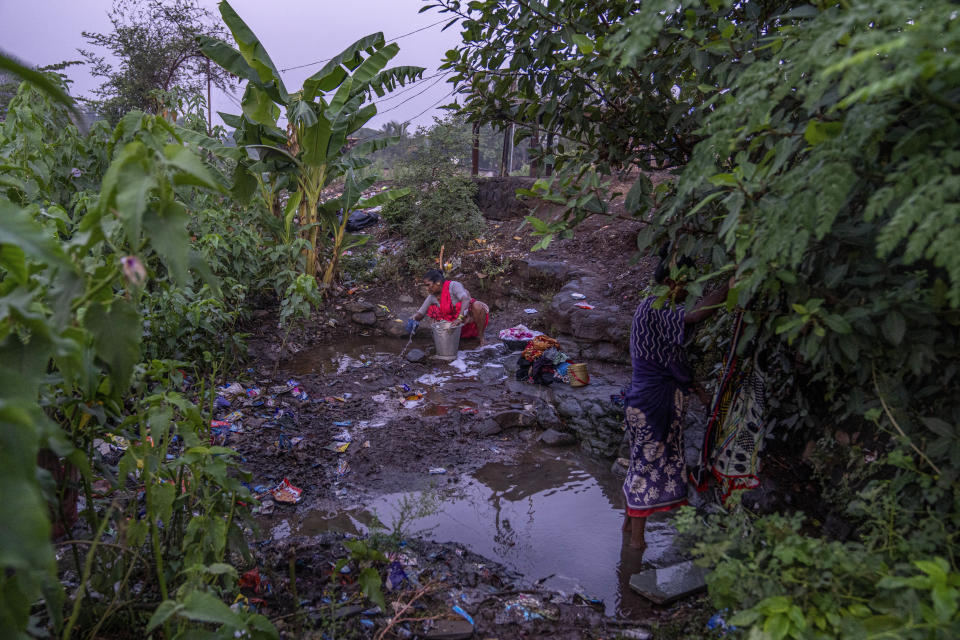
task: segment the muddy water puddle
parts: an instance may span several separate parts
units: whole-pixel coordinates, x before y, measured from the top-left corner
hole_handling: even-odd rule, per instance
[[[340,374],[350,369],[366,367],[398,355],[404,347],[407,341],[383,336],[356,336],[339,341],[335,344],[314,346],[299,352],[282,364],[284,369],[297,374]]]
[[[313,535],[330,530],[364,535],[376,517],[389,531],[401,517],[408,516],[413,508],[428,505],[429,514],[406,525],[407,533],[443,542],[454,542],[523,574],[528,581],[571,594],[577,592],[603,600],[608,614],[636,617],[651,606],[629,589],[630,576],[640,570],[641,557],[623,544],[620,481],[599,464],[571,453],[559,457],[544,450],[531,450],[516,465],[493,462],[451,484],[447,475],[434,476],[434,489],[382,495],[361,506],[330,513],[310,512],[299,524],[300,534]],[[652,550],[669,547],[673,536],[665,527],[648,527],[648,542]]]

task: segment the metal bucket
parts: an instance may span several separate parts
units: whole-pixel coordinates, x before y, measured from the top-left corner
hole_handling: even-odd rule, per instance
[[[435,321],[432,325],[432,330],[436,351],[435,358],[452,361],[457,358],[459,342],[462,325],[454,325],[449,322],[445,322]]]

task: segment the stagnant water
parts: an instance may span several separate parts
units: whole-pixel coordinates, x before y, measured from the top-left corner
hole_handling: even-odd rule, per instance
[[[629,589],[630,575],[640,570],[641,559],[659,565],[675,559],[674,533],[664,521],[649,521],[647,532],[648,550],[643,558],[623,543],[620,481],[598,463],[571,452],[561,455],[545,450],[531,450],[515,465],[491,462],[453,486],[445,482],[427,495],[436,501],[436,512],[408,525],[408,531],[442,542],[455,542],[523,574],[531,582],[542,581],[543,586],[569,593],[577,592],[603,599],[608,614],[636,617],[651,606]],[[423,492],[385,494],[362,508],[327,514],[311,513],[298,525],[301,534],[311,535],[331,530],[360,534],[367,532],[374,515],[389,528],[399,517],[398,506],[404,500],[418,500]]]

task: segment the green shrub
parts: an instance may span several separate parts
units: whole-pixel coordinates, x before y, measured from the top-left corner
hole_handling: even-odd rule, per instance
[[[442,246],[446,256],[453,256],[484,231],[483,218],[474,200],[477,186],[456,161],[462,149],[470,145],[468,130],[459,119],[448,118],[437,122],[429,130],[421,128],[418,134],[423,141],[411,154],[411,160],[404,169],[397,168],[396,186],[411,188],[411,195],[384,205],[382,214],[389,228],[403,236],[407,242],[404,251],[408,269],[415,274],[433,266]]]

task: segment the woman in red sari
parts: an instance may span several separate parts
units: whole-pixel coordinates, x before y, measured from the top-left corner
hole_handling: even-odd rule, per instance
[[[484,332],[489,319],[489,309],[486,304],[472,298],[464,286],[458,282],[445,279],[441,271],[433,269],[425,274],[423,282],[428,294],[422,305],[412,319],[417,323],[427,315],[434,320],[462,323],[461,338],[478,337],[480,346],[485,345]]]

